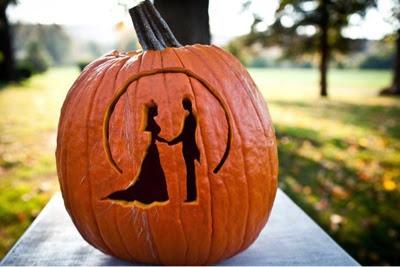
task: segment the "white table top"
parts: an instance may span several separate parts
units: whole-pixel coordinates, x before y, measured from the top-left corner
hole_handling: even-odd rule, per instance
[[[220,263],[220,265],[301,265],[360,265],[339,246],[291,200],[279,189],[269,222],[253,245],[245,251],[231,258]],[[89,265],[93,266],[112,265],[132,265],[132,263],[125,262],[104,254],[92,247],[82,239],[72,223],[64,207],[61,196],[58,192],[49,202],[34,222],[2,261],[0,265],[50,265],[55,266],[64,265]]]

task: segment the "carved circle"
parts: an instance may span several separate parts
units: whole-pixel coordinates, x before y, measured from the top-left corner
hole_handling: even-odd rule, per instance
[[[106,155],[107,159],[115,171],[122,175],[122,170],[118,166],[114,159],[113,159],[109,142],[109,125],[111,117],[115,107],[119,100],[129,87],[130,84],[140,79],[141,78],[158,74],[169,73],[181,73],[195,79],[203,85],[213,96],[218,102],[221,106],[225,114],[228,126],[228,131],[227,142],[225,150],[223,155],[220,161],[212,172],[217,173],[223,165],[229,154],[230,147],[231,147],[233,131],[232,130],[232,118],[230,110],[228,106],[225,101],[215,88],[203,78],[191,71],[187,69],[178,67],[168,67],[170,68],[152,69],[154,70],[145,71],[135,74],[128,78],[117,92],[108,105],[105,112],[103,123],[103,145]]]

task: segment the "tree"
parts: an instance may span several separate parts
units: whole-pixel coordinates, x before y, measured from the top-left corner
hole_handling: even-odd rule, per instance
[[[27,53],[24,64],[23,65],[27,66],[31,69],[32,73],[40,73],[46,71],[50,65],[50,61],[51,61],[49,53],[47,51],[40,41],[34,41],[30,43],[29,44],[27,48]]]
[[[10,25],[6,13],[7,6],[12,3],[16,4],[16,0],[0,0],[0,82],[7,82],[16,79],[15,68],[14,55],[12,47],[10,29]]]
[[[320,95],[325,98],[328,94],[328,88],[327,79],[329,63],[333,53],[345,53],[352,49],[359,48],[360,43],[347,38],[342,35],[342,29],[349,25],[349,20],[350,16],[356,14],[364,16],[368,7],[376,6],[376,0],[281,0],[278,8],[276,12],[276,19],[273,25],[264,32],[251,32],[249,43],[260,42],[265,45],[280,45],[284,50],[285,56],[290,58],[302,56],[308,54],[317,54],[319,58],[320,84]]]
[[[393,4],[391,17],[389,20],[394,27],[394,31],[393,35],[395,40],[395,51],[396,49],[393,67],[393,77],[391,86],[387,88],[382,90],[381,93],[383,95],[400,95],[400,0],[393,0]]]
[[[204,44],[210,44],[211,39],[209,23],[209,17],[208,12],[209,0],[154,0],[154,4],[168,24],[179,42],[184,45],[197,43]]]
[[[57,65],[61,65],[65,63],[70,58],[71,42],[69,35],[65,32],[63,27],[59,25],[54,24],[52,25],[38,25],[38,36],[43,43],[44,48],[46,49],[51,58],[53,64]]]
[[[64,28],[60,25],[53,24],[49,25],[39,24],[34,24],[16,23],[12,25],[13,41],[13,47],[17,63],[25,58],[23,56],[27,53],[31,43],[40,41],[42,47],[50,57],[52,65],[61,65],[71,63],[71,51],[72,45],[70,36],[65,32]]]

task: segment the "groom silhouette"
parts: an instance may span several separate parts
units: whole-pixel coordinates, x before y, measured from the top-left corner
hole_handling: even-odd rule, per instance
[[[169,145],[175,145],[182,141],[182,151],[186,166],[186,172],[187,180],[186,178],[187,196],[185,202],[191,202],[196,200],[197,196],[196,184],[195,169],[195,160],[200,161],[200,153],[198,148],[196,144],[195,135],[197,123],[196,118],[192,111],[192,103],[188,98],[184,98],[182,102],[183,107],[189,114],[185,117],[183,129],[181,133],[175,138],[168,142]]]

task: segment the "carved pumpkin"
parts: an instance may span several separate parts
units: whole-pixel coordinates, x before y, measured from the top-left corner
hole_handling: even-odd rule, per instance
[[[245,249],[254,241],[268,220],[277,188],[277,153],[274,131],[265,102],[245,68],[231,55],[216,46],[201,45],[181,46],[175,39],[165,23],[148,0],[130,10],[143,51],[120,53],[115,51],[96,60],[86,67],[69,91],[62,109],[59,125],[56,156],[59,180],[66,208],[80,233],[90,244],[108,254],[127,260],[154,264],[193,265],[210,264],[232,256]]]

